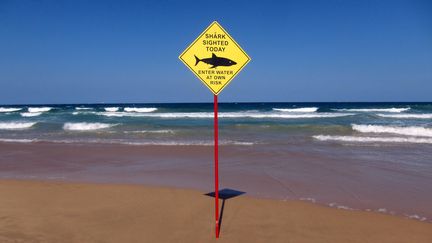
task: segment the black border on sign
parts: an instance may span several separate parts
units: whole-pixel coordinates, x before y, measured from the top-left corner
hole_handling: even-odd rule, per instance
[[[179,58],[196,76],[211,90],[213,94],[218,95],[234,78],[251,60],[251,59],[246,53],[239,45],[229,34],[217,21],[213,21],[193,42],[180,54]],[[182,59],[182,56],[200,39],[215,23],[232,41],[241,51],[247,58],[247,60],[232,76],[221,88],[219,92],[215,92],[206,82],[206,81],[201,78],[186,62],[186,61]]]

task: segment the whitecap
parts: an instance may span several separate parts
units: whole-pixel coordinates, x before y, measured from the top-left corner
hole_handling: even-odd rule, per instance
[[[85,111],[76,111],[72,112],[72,115],[83,115],[94,114],[97,112],[91,111],[87,111],[83,110]]]
[[[49,107],[29,107],[28,110],[28,112],[32,113],[47,112],[51,110],[53,108]]]
[[[82,107],[75,107],[76,110],[91,110],[94,108]]]
[[[389,133],[402,135],[413,136],[428,137],[432,137],[432,128],[427,128],[419,126],[411,126],[405,127],[397,126],[393,126],[371,125],[362,125],[352,124],[352,129],[359,132],[364,133]]]
[[[130,107],[126,107],[125,106],[124,111],[129,112],[145,113],[149,112],[153,112],[157,110],[157,108],[140,108]]]
[[[4,138],[0,138],[0,142],[13,143],[30,143],[38,141],[35,139],[12,139]]]
[[[0,107],[0,113],[13,112],[21,110],[23,108],[12,108],[6,107],[8,108],[2,107]]]
[[[369,143],[405,143],[426,144],[432,144],[432,138],[428,138],[408,137],[373,137],[351,136],[341,136],[321,135],[316,135],[312,137],[314,138],[321,141],[333,141],[346,142]]]
[[[42,112],[24,112],[19,114],[23,117],[33,117],[38,116],[42,114]]]
[[[30,128],[37,123],[35,122],[0,122],[0,130],[21,130]]]
[[[7,138],[0,138],[0,142],[9,143],[32,143],[38,141],[35,139],[23,139]]]
[[[114,126],[118,124],[95,123],[92,123],[80,122],[78,123],[65,123],[63,127],[64,130],[71,131],[87,131],[103,129],[109,128]]]
[[[305,107],[301,108],[293,108],[289,109],[285,108],[273,108],[274,111],[289,112],[296,112],[303,113],[316,112],[318,109],[318,107]]]
[[[105,107],[105,109],[104,107],[105,111],[110,112],[117,112],[119,109],[119,107]]]

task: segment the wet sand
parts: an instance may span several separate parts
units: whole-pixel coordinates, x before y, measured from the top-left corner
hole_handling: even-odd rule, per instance
[[[368,147],[368,157],[358,152],[360,148],[322,146],[318,144],[309,147],[292,144],[291,146],[279,147],[275,145],[235,146],[220,146],[220,186],[245,191],[250,196],[283,200],[309,200],[321,205],[343,208],[349,208],[381,212],[431,222],[432,216],[432,166],[414,163],[419,154],[414,150],[396,150],[391,147]],[[57,181],[123,184],[135,184],[196,189],[202,191],[210,191],[213,187],[213,146],[139,146],[108,144],[103,145],[92,144],[32,143],[0,143],[0,179],[59,180]]]
[[[205,195],[202,191],[131,185],[101,184],[4,180],[0,180],[0,242],[213,242],[214,231],[213,224],[213,198]],[[432,242],[432,224],[378,213],[342,210],[325,207],[305,202],[257,199],[242,195],[225,201],[219,242],[345,242],[393,242]]]

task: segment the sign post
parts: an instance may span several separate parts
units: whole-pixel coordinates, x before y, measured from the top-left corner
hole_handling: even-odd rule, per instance
[[[215,230],[216,238],[219,238],[219,179],[218,170],[219,172],[218,165],[219,156],[218,149],[218,96],[214,94],[214,163],[215,195]]]
[[[219,160],[218,151],[218,95],[244,67],[251,59],[242,49],[228,33],[224,30],[220,24],[214,21],[193,41],[179,57],[182,62],[207,86],[214,95],[214,168],[215,190],[215,237],[219,238],[220,225],[219,218],[219,187],[218,164]]]

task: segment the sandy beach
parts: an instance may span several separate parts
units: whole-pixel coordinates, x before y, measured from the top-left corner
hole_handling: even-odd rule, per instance
[[[261,243],[432,243],[432,68],[432,1],[419,0],[405,1],[214,1],[12,1],[0,0],[0,243],[203,243],[208,242]]]
[[[288,147],[281,147],[264,145],[250,146],[220,146],[220,188],[230,188],[246,192],[249,197],[283,200],[309,200],[325,206],[348,208],[379,212],[431,222],[432,216],[431,203],[432,167],[426,163],[426,156],[423,163],[416,164],[413,158],[419,154],[419,149],[397,151],[392,147],[364,148],[370,153],[386,154],[386,161],[379,160],[382,156],[364,158],[363,153],[356,154],[360,147],[353,151],[349,148],[309,147],[294,144]],[[107,144],[72,144],[36,142],[34,143],[0,143],[0,179],[15,180],[34,180],[47,181],[52,180],[76,183],[135,184],[176,188],[185,188],[208,192],[214,189],[213,170],[213,146],[138,146]],[[395,163],[396,159],[408,161],[410,163]]]
[[[210,242],[214,241],[213,216],[213,198],[200,191],[133,185],[95,184],[31,181],[0,180],[0,242]],[[432,242],[432,224],[383,214],[335,209],[304,202],[257,199],[243,195],[225,200],[219,242],[390,242]]]

